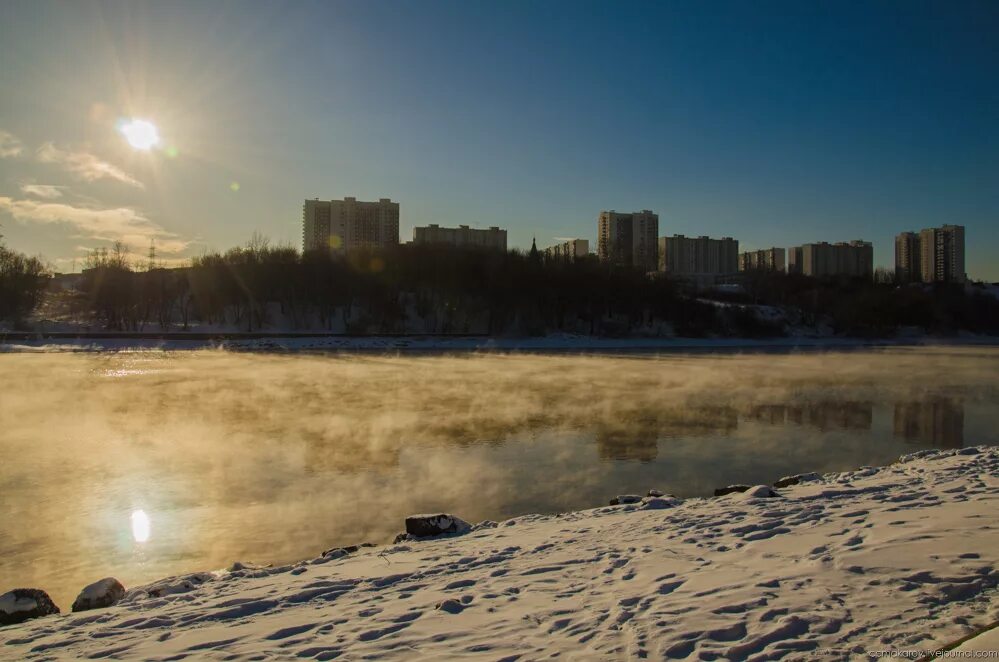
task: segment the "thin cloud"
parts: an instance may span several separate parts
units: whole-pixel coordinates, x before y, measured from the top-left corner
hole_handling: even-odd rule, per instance
[[[56,147],[50,142],[46,142],[37,151],[37,159],[44,163],[51,163],[59,165],[83,181],[90,182],[102,179],[112,179],[139,188],[145,188],[144,184],[113,164],[107,162],[88,152],[62,150]]]
[[[53,185],[37,184],[31,184],[23,183],[18,186],[24,194],[46,199],[53,199],[62,197],[62,187]]]
[[[142,249],[154,241],[157,252],[167,255],[175,255],[187,249],[191,244],[133,209],[124,207],[106,209],[79,207],[66,204],[31,200],[17,200],[7,197],[0,196],[0,211],[7,212],[16,220],[22,223],[53,224],[66,224],[73,227],[76,232],[73,236],[109,243],[119,241],[130,247]]]
[[[23,145],[19,139],[11,133],[4,130],[0,130],[0,158],[8,158],[18,156],[23,150]]]

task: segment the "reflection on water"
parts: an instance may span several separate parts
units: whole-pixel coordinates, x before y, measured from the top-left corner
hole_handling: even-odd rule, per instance
[[[390,541],[409,512],[448,510],[474,521],[598,506],[615,494],[659,488],[681,496],[709,495],[715,487],[736,482],[765,482],[800,471],[834,471],[889,462],[916,449],[999,442],[999,396],[993,375],[999,373],[999,349],[862,351],[824,354],[728,354],[685,356],[528,356],[398,357],[228,354],[223,352],[23,355],[0,355],[6,385],[0,405],[0,592],[20,585],[44,587],[65,607],[83,585],[112,574],[129,586],[181,572],[224,567],[236,560],[279,563],[309,557],[337,544]]]
[[[896,403],[894,410],[894,432],[895,436],[941,448],[958,448],[963,445],[964,427],[964,404],[961,399],[937,397],[919,402]]]
[[[132,536],[137,543],[144,543],[148,541],[150,534],[150,521],[148,515],[142,510],[132,511],[131,518]]]
[[[747,418],[776,425],[791,423],[798,425],[808,425],[823,431],[835,429],[853,430],[868,430],[872,427],[874,405],[870,402],[826,401],[797,405],[771,404],[753,406],[746,414]]]

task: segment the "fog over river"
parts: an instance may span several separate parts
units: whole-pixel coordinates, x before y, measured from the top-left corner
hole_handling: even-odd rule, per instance
[[[999,443],[999,348],[902,348],[840,352],[598,356],[536,355],[393,356],[228,353],[223,351],[0,354],[0,593],[19,586],[45,588],[65,611],[83,585],[112,574],[131,586],[181,572],[222,568],[236,562],[281,563],[316,556],[324,549],[342,544],[390,541],[409,513],[445,510],[471,521],[597,507],[614,495],[656,488],[684,497],[709,495],[715,487],[737,482],[767,482],[800,471],[833,471],[891,462],[902,454],[928,448]]]

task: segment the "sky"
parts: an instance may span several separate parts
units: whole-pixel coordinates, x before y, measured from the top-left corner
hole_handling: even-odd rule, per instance
[[[400,239],[410,240],[413,226],[429,224],[507,227],[510,247],[546,246],[569,236],[595,240],[598,212],[652,209],[660,215],[660,234],[734,236],[743,250],[821,241],[872,240],[876,266],[893,264],[893,236],[899,232],[956,222],[967,227],[967,270],[972,279],[999,279],[999,2],[940,2],[590,2],[585,0],[228,2],[57,2],[4,0],[0,5],[0,229],[8,246],[45,257],[59,272],[79,269],[88,250],[122,239],[139,260],[153,241],[164,264],[244,243],[256,232],[300,248],[302,203],[305,198],[392,198],[401,204]],[[118,129],[131,117],[156,125],[162,142],[150,151],[132,148]]]

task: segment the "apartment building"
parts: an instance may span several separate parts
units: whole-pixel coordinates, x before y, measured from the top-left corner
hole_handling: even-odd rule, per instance
[[[694,237],[687,237],[683,235],[675,235],[671,237],[663,237],[659,239],[659,271],[676,276],[695,276],[736,274],[739,270],[739,260],[738,241],[730,237],[713,239],[706,236]]]
[[[542,252],[546,259],[563,262],[569,262],[586,257],[589,253],[589,243],[587,239],[581,239],[577,238],[568,240],[546,248]]]
[[[927,283],[938,282],[948,282],[961,283],[966,280],[965,263],[965,226],[945,225],[938,228],[923,229],[920,233],[920,271],[922,281]]]
[[[741,272],[748,271],[785,271],[785,248],[772,247],[772,248],[744,252],[739,254],[738,270]]]
[[[413,244],[442,244],[465,248],[477,248],[497,250],[505,252],[507,248],[507,231],[496,226],[492,226],[487,229],[472,228],[467,225],[460,225],[456,228],[442,227],[436,224],[432,224],[422,227],[414,227],[413,234]]]
[[[826,242],[811,243],[789,249],[788,273],[801,273],[808,276],[817,277],[848,276],[869,278],[873,276],[873,245],[869,242],[857,240],[848,242],[840,242],[833,244]]]
[[[622,214],[612,210],[600,212],[598,223],[598,256],[600,260],[614,264],[632,266],[649,271],[655,271],[658,261],[657,241],[658,233],[658,215],[649,210]]]
[[[895,239],[895,275],[897,280],[904,283],[922,280],[920,234],[915,232],[904,232],[897,235]]]
[[[376,202],[357,201],[353,196],[340,200],[322,201],[318,199],[305,200],[303,207],[303,251],[327,250],[333,253],[343,253],[359,248],[381,248],[399,245],[399,203],[383,198]]]

